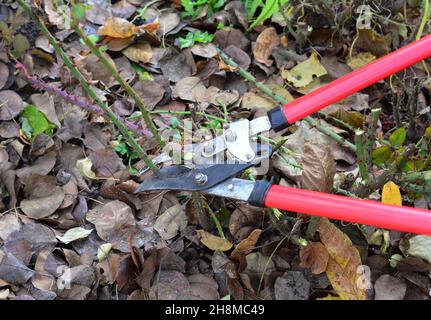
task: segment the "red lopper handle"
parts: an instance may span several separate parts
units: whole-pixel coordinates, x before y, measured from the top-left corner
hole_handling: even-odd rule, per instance
[[[391,229],[419,234],[431,234],[431,211],[417,208],[389,205],[370,200],[356,199],[338,195],[333,195],[314,191],[298,189],[276,185],[272,185],[266,195],[264,203],[266,207],[302,213],[317,216],[357,223],[371,225],[377,227]]]
[[[319,110],[344,98],[369,86],[416,63],[430,56],[431,56],[431,35],[427,35],[421,39],[403,47],[387,55],[376,60],[369,64],[341,77],[326,85],[283,106],[282,111],[288,123],[290,124],[303,118]]]

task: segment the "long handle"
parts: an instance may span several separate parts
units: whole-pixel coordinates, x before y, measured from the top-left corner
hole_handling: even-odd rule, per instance
[[[391,229],[419,234],[431,234],[431,211],[422,209],[384,204],[374,201],[358,199],[312,191],[276,185],[272,185],[266,193],[264,203],[266,207],[324,217],[328,218],[369,225],[377,227]]]
[[[332,82],[270,112],[269,115],[274,130],[280,130],[288,125],[346,97],[367,87],[416,63],[430,56],[431,56],[431,35],[427,35],[421,39],[403,47],[360,68],[333,81]]]

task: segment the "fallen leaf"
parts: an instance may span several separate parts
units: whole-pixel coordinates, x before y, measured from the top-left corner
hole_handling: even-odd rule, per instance
[[[104,21],[110,17],[112,17],[112,11],[111,2],[107,2],[104,0],[89,0],[87,1],[86,2],[87,9],[85,12],[85,18],[92,23],[99,25],[102,25]]]
[[[164,12],[159,16],[158,20],[159,20],[160,27],[157,31],[157,34],[164,35],[168,34],[170,31],[174,30],[181,21],[181,19],[178,13],[172,12]]]
[[[32,218],[38,219],[46,217],[52,214],[59,208],[63,201],[65,196],[63,189],[56,185],[56,179],[53,177],[48,176],[48,177],[36,175],[31,175],[25,189],[26,198],[21,201],[20,206],[23,212],[28,216]]]
[[[214,35],[213,43],[217,45],[223,50],[230,45],[234,45],[241,49],[241,50],[245,50],[248,46],[250,42],[244,34],[239,29],[231,28],[226,28],[217,31]]]
[[[190,101],[199,102],[205,100],[205,95],[207,91],[206,87],[202,83],[200,78],[196,77],[189,77],[179,80],[174,88],[173,93],[173,98],[179,98]]]
[[[359,29],[358,32],[357,39],[355,43],[355,47],[362,49],[367,52],[369,52],[379,57],[387,54],[391,51],[392,35],[389,33],[384,36],[370,29]]]
[[[81,227],[76,227],[66,231],[66,233],[62,236],[57,236],[57,239],[66,244],[67,244],[76,240],[85,238],[86,237],[94,230],[92,229],[87,230]]]
[[[142,99],[145,105],[147,110],[151,111],[163,98],[165,93],[165,90],[161,84],[156,81],[149,81],[145,80],[143,81],[139,81],[134,84],[133,88],[138,94]]]
[[[3,289],[5,290],[0,290],[0,300],[6,300],[9,295],[10,292],[9,289]]]
[[[190,286],[189,282],[185,276],[181,273],[177,271],[166,271],[162,270],[155,276],[157,280],[153,285],[150,290],[150,298],[154,299],[163,300],[186,300],[190,299]]]
[[[168,209],[162,214],[157,218],[154,224],[154,228],[160,235],[163,240],[168,240],[176,236],[178,232],[184,230],[187,225],[187,218],[185,214],[185,210],[183,206],[179,204],[176,204]]]
[[[320,218],[317,230],[319,233],[321,241],[325,246],[329,254],[329,258],[327,267],[326,274],[332,286],[342,300],[365,300],[366,296],[365,289],[357,285],[360,280],[361,275],[358,271],[362,264],[359,252],[348,237],[326,218]]]
[[[310,284],[301,271],[286,271],[282,277],[278,277],[275,282],[274,287],[274,294],[276,300],[307,300],[309,296],[310,290]]]
[[[218,106],[229,106],[235,103],[239,98],[239,93],[235,90],[221,90],[215,87],[212,86],[207,89],[205,96],[205,101]]]
[[[9,65],[0,61],[0,90],[7,89],[14,83],[15,79],[15,78],[12,67]]]
[[[375,60],[376,56],[368,52],[362,52],[354,56],[348,57],[347,61],[347,65],[354,70],[359,68]]]
[[[147,63],[151,61],[152,55],[152,49],[149,43],[145,42],[144,43],[140,43],[130,46],[123,50],[122,51],[123,54],[132,61],[138,63],[142,62],[143,63]]]
[[[201,274],[197,274],[189,275],[188,280],[190,284],[190,299],[195,300],[219,300],[220,298],[218,291],[218,284],[213,278],[205,274]]]
[[[132,23],[131,23],[125,19],[116,17],[112,17],[104,21],[103,25],[97,31],[98,34],[102,36],[108,36],[114,38],[128,38],[134,35],[137,31],[137,27]]]
[[[48,174],[53,169],[56,162],[56,154],[53,150],[45,155],[37,159],[32,165],[26,166],[16,170],[16,174],[20,179],[24,184],[32,174],[35,174],[43,176]]]
[[[90,157],[92,164],[92,168],[94,168],[96,176],[99,177],[112,178],[116,172],[124,168],[124,166],[121,159],[116,152],[109,148],[101,149],[95,151],[95,152],[91,153]]]
[[[24,108],[24,103],[22,99],[18,94],[11,90],[4,90],[0,92],[0,120],[11,120],[18,116]]]
[[[263,30],[259,35],[256,40],[255,45],[253,49],[253,55],[256,61],[260,63],[264,64],[269,67],[273,64],[273,60],[268,59],[271,55],[273,49],[278,46],[279,42],[279,38],[276,32],[274,27],[270,27]]]
[[[191,52],[195,55],[206,58],[211,58],[216,56],[217,54],[217,50],[214,44],[210,43],[203,45],[199,44],[195,44],[191,49]]]
[[[76,166],[83,177],[85,177],[91,179],[97,179],[96,175],[92,169],[92,166],[93,164],[90,158],[86,157],[88,158],[81,159],[76,161]]]
[[[246,256],[247,255],[254,249],[257,242],[263,230],[259,229],[254,229],[247,238],[241,241],[235,248],[232,252],[230,256],[233,259],[239,259],[239,256],[242,255]]]
[[[403,282],[389,275],[386,274],[379,277],[375,283],[374,287],[375,293],[375,300],[403,300],[407,289],[407,285]]]
[[[408,240],[409,246],[410,247],[406,250],[409,255],[423,259],[428,262],[431,263],[431,236],[427,235],[418,235],[414,236]]]
[[[402,206],[402,200],[400,190],[398,186],[394,183],[394,182],[390,181],[383,186],[382,195],[382,203],[386,204]]]
[[[238,66],[246,70],[248,69],[251,63],[251,60],[249,55],[245,52],[234,45],[231,45],[224,49],[224,51],[232,60],[236,62]]]
[[[327,74],[327,72],[320,62],[315,52],[313,52],[310,57],[310,58],[305,61],[300,63],[296,66],[290,70],[283,70],[281,73],[282,77],[293,84],[296,88],[304,87],[311,83],[315,77],[319,77]]]
[[[232,243],[227,240],[220,237],[214,235],[204,230],[197,230],[196,232],[200,241],[207,247],[212,250],[217,251],[227,251],[231,249],[232,247]]]
[[[300,266],[303,268],[310,268],[312,273],[317,275],[322,273],[326,271],[329,258],[329,254],[325,246],[320,242],[315,242],[309,241],[305,247],[301,247],[299,255],[300,259]]]
[[[303,169],[302,178],[302,186],[304,189],[323,192],[327,193],[331,193],[332,191],[336,165],[330,150],[328,146],[314,143],[306,142],[303,147],[302,162]]]
[[[252,253],[251,253],[246,256],[246,260],[247,266],[243,273],[245,273],[252,278],[259,278],[261,277],[263,273],[271,272],[271,269],[274,268],[274,262],[273,262],[271,257],[268,257],[259,252],[254,252]]]
[[[8,213],[10,214],[4,214],[0,216],[0,238],[1,240],[6,241],[11,234],[16,231],[19,231],[21,228],[21,223],[17,215],[12,213]]]
[[[99,262],[103,261],[108,255],[112,248],[112,244],[110,243],[105,243],[100,246],[97,252],[97,257]]]
[[[98,235],[103,240],[109,243],[111,243],[113,248],[125,252],[130,252],[129,243],[129,236],[134,235],[137,231],[136,221],[131,208],[126,204],[117,200],[115,200],[99,206],[89,211],[86,216],[86,220],[94,224]]]
[[[19,260],[15,256],[8,252],[6,253],[0,250],[0,279],[12,284],[17,285],[22,285],[28,281],[36,273],[30,269]]]
[[[192,75],[196,73],[197,69],[191,50],[187,49],[178,54],[173,55],[172,53],[163,57],[160,61],[160,67],[163,73],[168,79],[170,81],[175,82],[175,83]]]

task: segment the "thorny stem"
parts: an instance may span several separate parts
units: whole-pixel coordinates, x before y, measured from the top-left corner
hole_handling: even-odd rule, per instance
[[[236,72],[244,78],[249,81],[253,83],[256,87],[276,101],[280,101],[284,104],[288,103],[286,99],[276,93],[265,85],[257,81],[255,77],[251,74],[242,68],[237,65],[231,58],[218,48],[217,48],[220,58],[227,64],[237,69]],[[356,152],[356,146],[331,130],[330,128],[325,126],[319,125],[317,120],[316,120],[308,116],[303,119],[308,122],[311,126],[315,127],[320,131],[333,139],[342,145],[348,147],[352,152]]]
[[[428,20],[430,15],[430,1],[428,0],[423,0],[423,13],[420,25],[416,35],[416,40],[420,40],[420,38],[421,38]]]
[[[365,150],[364,145],[364,131],[362,130],[357,130],[355,133],[355,141],[357,149],[357,154],[359,170],[361,176],[364,183],[368,183],[369,179],[368,171],[367,166]]]
[[[75,23],[74,29],[77,34],[84,42],[93,54],[97,56],[97,57],[104,66],[129,95],[133,98],[140,110],[145,123],[150,130],[160,146],[160,147],[164,147],[165,143],[162,138],[154,124],[150,116],[149,110],[148,112],[142,99],[136,92],[124,79],[118,72],[115,66],[113,65],[93,42],[89,40],[87,36],[77,22]]]
[[[371,118],[370,125],[368,133],[367,141],[366,145],[365,150],[366,159],[367,163],[371,163],[372,159],[371,154],[372,150],[373,150],[375,138],[375,134],[380,113],[381,113],[381,108],[376,108],[371,110]]]
[[[87,101],[76,96],[72,95],[61,89],[51,85],[39,79],[35,76],[31,76],[23,64],[17,61],[15,67],[20,71],[23,78],[34,87],[37,89],[42,89],[48,92],[56,94],[62,98],[75,105],[94,113],[106,116],[105,112],[97,105],[91,104]],[[136,124],[121,117],[117,116],[128,128],[138,134],[143,134],[148,137],[152,137],[152,134],[148,130],[142,129]]]
[[[86,92],[90,96],[109,117],[114,124],[126,139],[131,146],[144,161],[149,168],[154,171],[157,171],[158,169],[149,158],[141,146],[137,143],[132,134],[118,118],[116,114],[107,106],[89,85],[87,81],[81,73],[76,67],[60,46],[47,28],[42,20],[35,14],[33,12],[30,6],[23,0],[17,0],[20,5],[35,22],[38,26],[41,32],[45,35],[57,54],[76,78],[77,78]]]

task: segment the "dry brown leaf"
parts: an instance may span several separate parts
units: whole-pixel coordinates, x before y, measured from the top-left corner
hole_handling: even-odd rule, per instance
[[[114,38],[128,38],[134,35],[137,31],[137,27],[132,23],[131,23],[125,19],[116,17],[112,17],[104,21],[103,25],[97,31],[99,35],[104,36],[108,36]]]
[[[290,70],[282,70],[281,74],[283,78],[292,83],[296,88],[304,87],[310,84],[315,78],[328,74],[326,70],[320,62],[316,53],[314,51],[309,58],[305,61],[300,63]]]
[[[269,67],[273,64],[273,60],[269,59],[274,48],[277,47],[280,41],[274,27],[269,27],[262,31],[259,35],[256,41],[255,45],[253,49],[253,54],[256,61],[260,63],[264,64]]]
[[[235,248],[231,254],[230,258],[235,259],[239,259],[240,254],[241,255],[245,256],[251,252],[254,248],[263,230],[259,229],[254,229],[247,238],[241,241]]]
[[[4,90],[0,92],[0,120],[11,120],[17,116],[24,108],[24,104],[22,98],[18,94],[11,90]]]
[[[168,240],[176,236],[178,232],[184,230],[187,225],[187,218],[185,214],[185,210],[183,206],[178,204],[167,209],[164,213],[159,216],[154,224],[154,228],[160,235],[163,240]]]
[[[321,241],[325,246],[328,251],[329,255],[328,265],[326,271],[327,276],[332,286],[339,296],[344,300],[366,300],[366,291],[363,287],[359,286],[361,274],[358,270],[362,265],[360,256],[358,251],[349,238],[326,218],[321,218],[317,229],[319,233]]]
[[[302,187],[305,189],[329,193],[332,191],[334,177],[336,168],[334,159],[328,146],[327,145],[317,144],[306,142],[303,148],[302,161],[303,168],[302,179]]]
[[[329,254],[325,246],[320,242],[315,242],[309,241],[307,246],[301,248],[299,253],[300,261],[300,266],[303,268],[310,268],[313,274],[319,274],[325,272],[326,270],[329,258]]]
[[[227,240],[220,237],[214,235],[204,230],[196,230],[197,234],[200,241],[207,247],[212,250],[217,251],[226,251],[231,249],[232,247],[232,243],[231,243]]]
[[[198,102],[204,101],[207,90],[200,78],[196,77],[187,77],[178,81],[174,88],[173,93],[173,97],[191,101]]]
[[[152,55],[152,49],[149,43],[145,42],[141,43],[140,43],[127,47],[126,49],[122,50],[122,52],[126,57],[135,62],[138,63],[142,62],[143,63],[147,63],[151,61]]]

